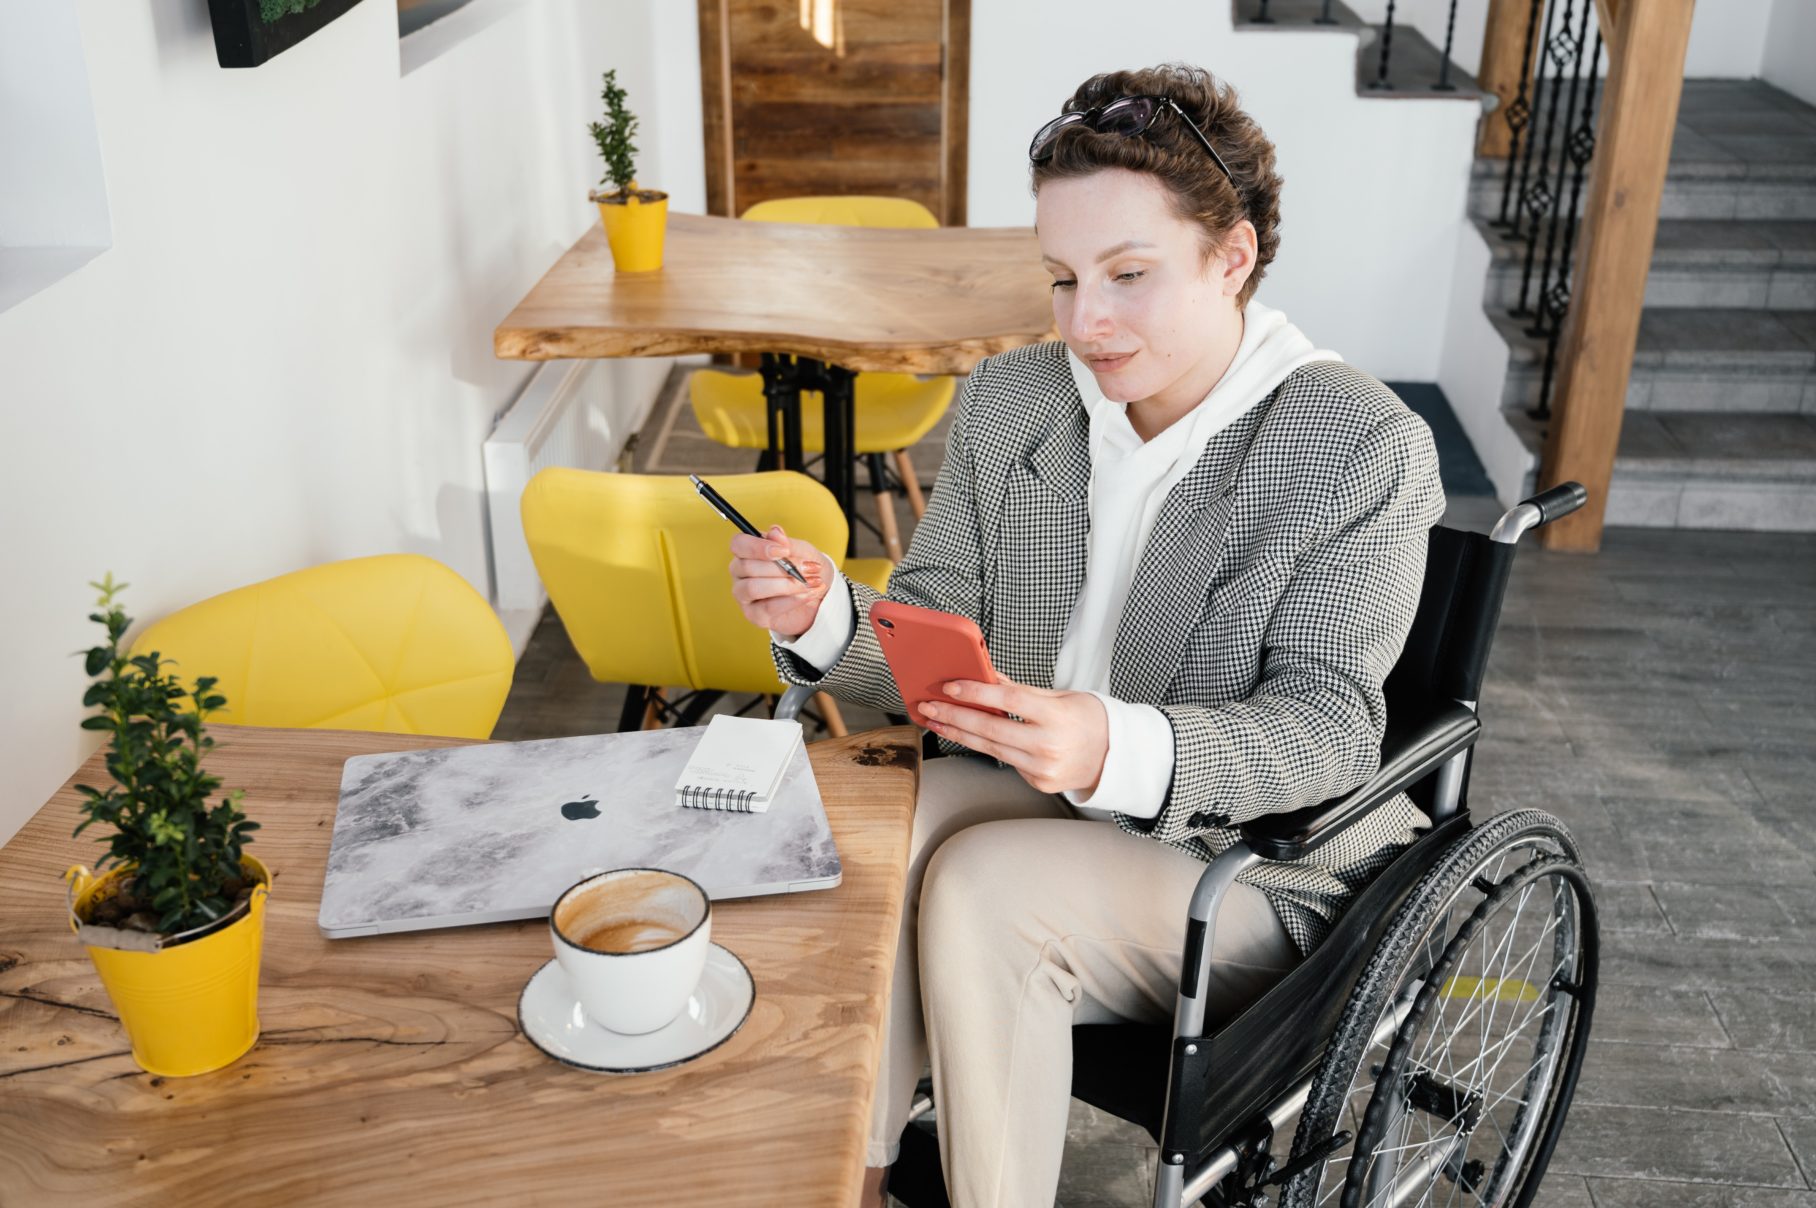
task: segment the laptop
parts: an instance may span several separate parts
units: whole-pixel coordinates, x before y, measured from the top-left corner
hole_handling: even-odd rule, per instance
[[[699,727],[418,750],[351,757],[345,763],[317,925],[326,936],[337,938],[545,917],[563,890],[594,872],[629,866],[661,867],[693,877],[715,900],[835,888],[843,875],[806,749],[798,748],[767,812],[749,814],[688,808],[676,804],[675,783],[705,728]]]

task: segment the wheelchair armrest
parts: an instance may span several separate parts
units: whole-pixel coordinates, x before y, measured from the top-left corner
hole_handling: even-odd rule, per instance
[[[780,699],[773,715],[776,720],[792,720],[797,719],[804,706],[812,700],[818,690],[810,685],[791,684],[785,690]]]
[[[1240,827],[1241,834],[1255,854],[1267,860],[1283,861],[1296,860],[1311,852],[1476,741],[1481,725],[1474,711],[1454,702],[1408,726],[1397,727],[1391,722],[1383,739],[1379,770],[1364,783],[1341,797],[1288,813],[1267,815],[1248,821]]]

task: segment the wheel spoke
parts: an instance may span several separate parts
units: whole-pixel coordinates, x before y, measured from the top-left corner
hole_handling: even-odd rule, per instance
[[[1353,1133],[1355,1141],[1288,1188],[1286,1203],[1309,1206],[1418,1204],[1424,1208],[1498,1208],[1527,1186],[1529,1149],[1555,1137],[1559,1070],[1582,1060],[1577,1020],[1584,999],[1556,988],[1569,982],[1593,985],[1593,967],[1582,964],[1594,936],[1593,903],[1565,831],[1545,814],[1524,809],[1483,823],[1426,876],[1429,890],[1410,901],[1380,950],[1397,952],[1392,964],[1377,959],[1350,1008],[1369,1002],[1375,1028],[1365,1037],[1356,1022],[1345,1022],[1338,1067],[1319,1077],[1346,1079],[1313,1092],[1296,1149],[1341,1130]]]

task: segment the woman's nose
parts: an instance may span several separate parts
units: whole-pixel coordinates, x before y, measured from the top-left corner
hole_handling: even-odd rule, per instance
[[[1105,301],[1097,291],[1080,288],[1075,291],[1070,318],[1069,333],[1076,341],[1084,342],[1104,337],[1114,329]]]

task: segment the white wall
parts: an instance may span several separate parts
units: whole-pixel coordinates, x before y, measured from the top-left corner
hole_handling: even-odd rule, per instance
[[[93,748],[78,726],[84,678],[75,652],[94,642],[89,581],[109,570],[132,585],[124,603],[143,622],[218,591],[325,560],[389,551],[426,552],[486,590],[481,442],[532,368],[492,358],[491,328],[597,214],[584,198],[600,171],[584,125],[599,112],[599,72],[615,65],[643,119],[644,183],[669,188],[675,209],[700,211],[705,203],[693,6],[634,0],[475,0],[505,10],[466,40],[402,77],[394,4],[368,0],[300,45],[252,71],[217,68],[205,0],[79,0],[80,24],[112,218],[113,246],[77,272],[0,315],[0,445],[9,455],[0,483],[1,663],[8,677],[0,714],[0,841],[12,834]],[[653,394],[663,362],[615,366],[620,389]]]
[[[1381,378],[1429,381],[1436,377],[1479,108],[1465,100],[1368,100],[1355,96],[1354,33],[1232,30],[1229,5],[1189,0],[1149,0],[1128,19],[1105,21],[1102,6],[1085,0],[992,0],[973,8],[969,213],[974,226],[1032,223],[1026,154],[1027,139],[1083,80],[1099,71],[1181,60],[1197,63],[1237,86],[1245,106],[1274,141],[1283,178],[1281,249],[1259,292],[1260,299],[1284,311],[1317,343]]]
[[[1778,0],[1772,11],[1760,73],[1760,77],[1810,104],[1816,105],[1816,36],[1816,0]]]

